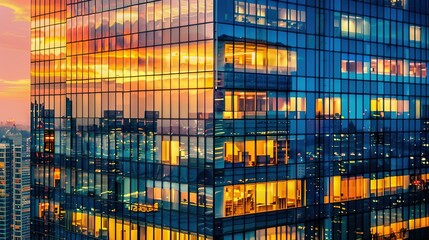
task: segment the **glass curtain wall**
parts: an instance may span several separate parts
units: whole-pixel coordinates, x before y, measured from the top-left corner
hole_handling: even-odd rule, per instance
[[[261,0],[125,0],[118,1],[32,0],[31,102],[32,156],[32,232],[35,239],[57,238],[74,239],[333,239],[424,239],[428,224],[428,151],[429,107],[427,70],[429,41],[428,2],[412,0],[345,0],[333,1]]]

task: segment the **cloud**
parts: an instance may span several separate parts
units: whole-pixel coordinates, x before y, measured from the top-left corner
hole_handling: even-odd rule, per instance
[[[13,48],[25,50],[29,50],[30,44],[30,21],[15,21],[16,16],[12,10],[8,8],[2,7],[0,2],[0,48],[4,47],[9,48]]]
[[[0,79],[23,79],[29,77],[30,59],[30,22],[22,21],[15,21],[14,11],[1,5],[7,1],[0,0],[0,67]]]
[[[14,14],[14,20],[17,21],[25,21],[29,22],[30,20],[31,5],[30,0],[1,0],[0,2],[0,6],[2,6],[10,9],[13,10]]]
[[[30,80],[28,79],[12,80],[8,80],[0,79],[0,99],[3,98],[25,98],[29,96],[30,90]]]
[[[0,121],[6,119],[13,118],[20,122],[25,123],[29,122],[30,83],[29,79],[30,57],[30,0],[0,0],[0,78],[0,113]]]
[[[3,84],[18,85],[22,85],[29,84],[29,79],[12,80],[8,80],[0,79],[0,85]]]

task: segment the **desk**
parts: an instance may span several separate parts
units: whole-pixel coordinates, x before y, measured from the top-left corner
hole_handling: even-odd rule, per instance
[[[269,155],[258,155],[260,156],[256,156],[257,164],[257,165],[261,166],[262,165],[266,165],[268,164],[270,160]]]
[[[234,155],[230,154],[224,157],[225,161],[230,163],[241,162],[239,156],[240,155]]]
[[[231,216],[240,215],[244,214],[244,199],[240,199],[236,201],[229,200],[225,201],[225,216]]]
[[[276,199],[276,203],[279,209],[285,209],[287,206],[287,201],[286,197],[282,198],[284,197],[280,198],[278,198]]]
[[[264,212],[274,210],[274,205],[272,204],[267,204],[265,205],[257,205],[256,208],[257,208],[257,212]]]
[[[297,203],[296,199],[287,199],[287,208],[292,208],[296,207],[296,201]]]

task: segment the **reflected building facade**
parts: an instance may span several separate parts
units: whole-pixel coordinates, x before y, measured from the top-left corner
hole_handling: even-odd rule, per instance
[[[342,1],[252,0],[199,0],[47,1],[33,0],[32,5],[32,154],[32,235],[34,239],[315,239],[377,239],[383,237],[401,239],[423,239],[429,226],[428,191],[429,166],[427,161],[429,108],[427,74],[429,35],[427,2],[412,0]]]

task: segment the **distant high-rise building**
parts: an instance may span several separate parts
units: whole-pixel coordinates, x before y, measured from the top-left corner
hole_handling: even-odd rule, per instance
[[[47,1],[33,0],[32,5],[32,127],[32,236],[36,239],[196,240],[265,239],[425,239],[429,228],[428,97],[429,0],[69,0]]]
[[[13,198],[12,188],[13,186],[12,171],[13,153],[13,149],[11,141],[2,140],[0,143],[0,239],[6,240],[12,238],[12,218],[13,210],[12,206]]]
[[[0,239],[10,240],[11,239],[17,240],[26,239],[30,239],[30,158],[26,154],[26,146],[24,145],[21,133],[13,126],[3,137],[0,141]]]

